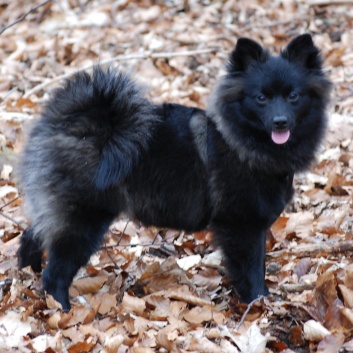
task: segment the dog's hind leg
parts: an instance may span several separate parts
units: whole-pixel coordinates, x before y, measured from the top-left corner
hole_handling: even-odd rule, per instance
[[[30,265],[35,272],[41,272],[41,260],[43,253],[42,244],[40,238],[36,236],[32,228],[28,227],[23,233],[20,240],[20,247],[17,254],[19,263],[19,269]]]
[[[87,263],[91,255],[98,249],[103,237],[114,217],[113,215],[97,211],[91,211],[84,214],[80,211],[80,215],[74,218],[71,216],[71,222],[68,223],[66,229],[61,231],[61,234],[56,234],[55,238],[48,246],[49,257],[47,266],[43,273],[43,286],[45,290],[61,303],[64,311],[70,310],[70,305],[68,291],[72,281],[79,268]]]

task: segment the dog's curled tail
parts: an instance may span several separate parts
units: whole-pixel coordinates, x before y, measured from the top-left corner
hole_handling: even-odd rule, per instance
[[[124,180],[138,162],[142,154],[148,149],[155,127],[159,120],[158,106],[153,104],[145,97],[144,90],[132,80],[128,74],[113,68],[104,69],[97,64],[91,74],[83,71],[77,73],[67,80],[62,87],[55,90],[51,99],[46,103],[44,118],[49,123],[55,123],[55,119],[61,126],[65,120],[68,132],[83,138],[93,138],[100,154],[99,160],[93,180],[93,185],[99,189],[106,189],[115,184]]]

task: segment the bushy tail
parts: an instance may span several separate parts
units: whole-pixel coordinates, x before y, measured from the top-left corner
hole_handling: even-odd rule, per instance
[[[78,135],[84,137],[94,136],[97,141],[97,147],[100,151],[100,161],[97,167],[93,182],[98,189],[105,189],[123,180],[138,162],[143,152],[147,150],[159,117],[157,112],[158,107],[147,100],[142,89],[125,73],[112,68],[104,69],[100,66],[96,66],[91,74],[84,72],[79,72],[65,82],[63,87],[59,88],[55,91],[51,100],[47,103],[44,116],[53,124],[55,119],[66,120],[69,125],[69,130]]]

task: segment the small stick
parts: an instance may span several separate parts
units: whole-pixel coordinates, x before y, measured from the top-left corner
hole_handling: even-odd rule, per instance
[[[143,53],[138,53],[123,55],[119,55],[115,57],[104,60],[99,62],[100,65],[107,65],[118,61],[122,61],[135,59],[158,58],[168,58],[182,56],[190,56],[208,53],[211,53],[217,51],[217,48],[207,48],[203,49],[178,52],[164,52],[154,53],[150,51]],[[41,90],[46,87],[58,81],[68,78],[72,76],[72,72],[71,72],[56,77],[50,80],[41,83],[30,90],[23,95],[23,98],[27,98],[34,93]],[[91,69],[97,64],[95,63],[82,68],[83,71]]]
[[[309,6],[319,6],[340,5],[351,5],[353,4],[353,0],[311,0],[307,2]]]
[[[285,256],[296,256],[297,258],[310,257],[323,256],[327,256],[327,254],[336,254],[352,252],[353,250],[353,240],[347,240],[343,241],[338,241],[334,243],[328,242],[326,243],[322,242],[319,244],[305,244],[297,246],[296,248],[280,250],[267,253],[266,255],[272,259],[281,258]]]
[[[41,3],[33,7],[29,10],[23,15],[15,21],[12,23],[4,27],[0,30],[0,35],[9,28],[22,21],[31,13],[38,9],[39,7],[43,6],[48,3],[52,1],[53,0],[46,0]]]
[[[241,319],[238,325],[237,326],[237,331],[240,328],[244,321],[246,317],[253,305],[255,303],[265,298],[262,294],[261,296],[260,296],[256,298],[248,304],[248,306]]]
[[[121,235],[117,243],[117,245],[120,245],[120,243],[122,239],[125,234],[125,232],[130,221],[129,219],[128,221],[127,221],[122,233],[121,234]]]
[[[0,215],[14,223],[22,230],[24,230],[24,229],[21,224],[14,219],[3,212],[0,211]]]
[[[127,248],[128,247],[135,247],[139,246],[143,247],[147,247],[151,246],[156,247],[160,247],[164,245],[165,245],[166,241],[173,238],[175,236],[173,235],[170,236],[165,238],[159,243],[154,243],[155,238],[151,241],[153,242],[149,242],[134,244],[118,244],[106,246],[107,249],[109,249],[117,247]]]
[[[120,268],[116,262],[115,262],[110,253],[106,244],[105,242],[104,246],[104,250],[105,249],[108,255],[108,256],[114,264],[114,265],[116,268],[120,269]],[[126,223],[125,227],[118,241],[117,245],[119,245],[124,235],[128,225],[130,221],[129,219]]]
[[[105,243],[105,251],[106,251],[108,256],[113,263],[116,269],[120,269],[120,267],[115,261],[111,255]]]
[[[6,203],[0,207],[0,211],[1,210],[11,204],[17,200],[22,196],[20,195],[18,196]]]

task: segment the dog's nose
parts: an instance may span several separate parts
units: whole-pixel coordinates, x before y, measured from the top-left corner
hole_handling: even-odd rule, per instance
[[[288,121],[287,117],[283,116],[278,116],[273,118],[273,128],[276,130],[284,130],[288,129]]]

